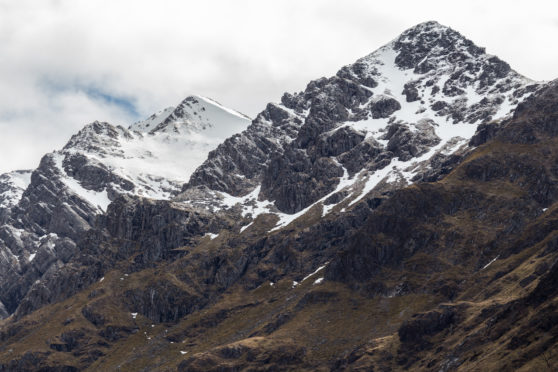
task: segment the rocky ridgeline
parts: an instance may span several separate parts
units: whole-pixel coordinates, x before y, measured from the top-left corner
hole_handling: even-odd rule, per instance
[[[300,211],[334,191],[347,170],[351,185],[335,200],[343,200],[362,191],[353,185],[368,182],[367,193],[375,187],[372,180],[376,171],[385,170],[385,174],[378,178],[391,180],[397,187],[423,179],[433,180],[443,172],[454,155],[466,152],[468,142],[478,125],[505,117],[527,96],[539,86],[510,69],[508,64],[490,55],[457,32],[434,22],[426,22],[405,32],[398,38],[375,52],[340,70],[335,77],[318,79],[309,83],[305,91],[295,94],[286,93],[279,104],[269,104],[246,130],[222,143],[195,172],[185,187],[182,199],[191,202],[196,200],[196,189],[209,189],[237,196],[246,195],[260,185],[260,199],[272,200],[279,211],[290,214]]]

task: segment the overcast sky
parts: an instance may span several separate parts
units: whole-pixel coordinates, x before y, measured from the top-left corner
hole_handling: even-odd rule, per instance
[[[278,101],[284,91],[301,91],[311,79],[334,74],[339,68],[375,50],[415,24],[429,20],[436,20],[455,29],[509,63],[518,72],[537,80],[550,80],[558,77],[558,6],[556,0],[542,1],[458,1],[273,0],[174,1],[102,0],[0,0],[0,173],[14,169],[35,168],[44,153],[62,147],[72,134],[91,121],[102,120],[125,126],[158,110],[178,103],[189,94],[199,94],[211,97],[230,107],[254,117],[270,101]]]

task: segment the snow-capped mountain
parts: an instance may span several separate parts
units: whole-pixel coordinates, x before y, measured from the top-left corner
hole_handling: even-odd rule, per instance
[[[539,84],[513,71],[508,64],[489,54],[457,32],[436,22],[426,22],[409,29],[396,39],[376,51],[341,69],[336,76],[311,81],[304,92],[283,95],[280,103],[269,104],[246,131],[224,142],[192,176],[180,199],[195,204],[199,185],[214,191],[206,193],[205,200],[216,200],[212,208],[227,209],[237,204],[244,205],[243,214],[255,216],[264,213],[274,213],[279,217],[278,228],[308,211],[314,205],[321,204],[324,216],[339,204],[338,211],[346,210],[374,190],[380,192],[404,186],[422,179],[433,179],[447,168],[446,163],[470,150],[469,141],[479,125],[501,121],[510,115],[516,106],[538,88]]]
[[[39,167],[32,173],[13,173],[2,176],[1,196],[6,224],[0,228],[1,271],[23,273],[32,277],[28,283],[47,272],[58,261],[66,262],[78,251],[76,244],[107,210],[109,204],[120,195],[169,200],[200,211],[205,216],[219,216],[219,212],[233,213],[243,232],[260,214],[273,214],[277,221],[268,230],[275,231],[315,208],[320,208],[322,217],[349,210],[366,196],[382,194],[421,180],[434,180],[446,173],[473,147],[469,142],[479,125],[489,126],[506,118],[521,101],[538,89],[539,85],[515,72],[503,61],[490,55],[454,30],[434,22],[427,22],[414,27],[380,49],[341,69],[335,76],[311,81],[303,92],[283,95],[280,103],[270,103],[254,121],[205,97],[189,96],[175,107],[169,107],[127,128],[103,122],[90,123],[71,138],[64,148],[44,156]],[[25,289],[12,294],[11,280],[5,280],[0,286],[6,294],[0,301],[4,301],[9,312],[13,311]]]
[[[44,155],[38,168],[33,171],[17,171],[0,176],[0,217],[3,224],[0,228],[0,290],[5,294],[0,299],[0,311],[3,301],[9,310],[13,310],[13,299],[21,296],[10,291],[21,293],[21,288],[13,289],[13,284],[21,275],[28,279],[27,287],[50,268],[65,262],[77,252],[76,243],[84,233],[93,227],[98,216],[106,212],[109,204],[120,195],[158,199],[168,199],[179,192],[192,173],[220,143],[228,137],[246,128],[250,122],[249,118],[208,98],[197,96],[189,96],[176,107],[165,110],[127,128],[97,121],[87,125],[70,139],[63,149]]]
[[[550,321],[557,307],[558,151],[558,82],[540,83],[529,80],[452,29],[430,21],[411,28],[380,49],[339,70],[335,76],[311,81],[303,92],[282,95],[280,103],[270,103],[250,124],[247,118],[206,98],[193,96],[126,128],[96,121],[86,126],[61,150],[46,155],[28,181],[26,173],[0,176],[0,191],[7,208],[0,208],[0,304],[0,322],[0,370],[220,370],[224,369],[355,370],[410,370],[539,369],[541,352],[557,349],[550,337],[558,327]]]
[[[69,174],[80,181],[91,184],[89,189],[100,191],[104,187],[110,199],[114,193],[127,193],[157,199],[167,199],[178,192],[193,172],[206,158],[209,152],[214,149],[227,138],[245,129],[251,121],[248,117],[225,107],[211,99],[199,96],[189,96],[176,107],[170,107],[142,121],[130,125],[128,129],[106,123],[96,122],[88,125],[73,137],[63,149],[54,155],[59,161],[62,157]],[[107,170],[115,180],[107,180],[106,185],[91,185],[92,180],[80,179],[81,173],[92,173],[89,171],[79,172],[75,169],[83,167],[82,162],[86,163],[87,167]],[[65,173],[60,164],[61,174]]]
[[[91,227],[97,215],[105,212],[110,201],[123,194],[159,199],[168,199],[179,192],[192,173],[218,144],[231,135],[246,128],[250,122],[248,118],[207,98],[192,96],[186,98],[174,109],[168,109],[145,120],[131,125],[129,129],[104,122],[94,122],[87,125],[69,140],[62,150],[45,155],[31,179],[31,183],[18,204],[13,208],[12,217],[16,225],[29,229],[40,236],[51,232],[73,238]]]

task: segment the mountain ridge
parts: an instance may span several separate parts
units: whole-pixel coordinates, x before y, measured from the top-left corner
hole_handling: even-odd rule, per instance
[[[426,22],[409,29],[380,49],[339,70],[335,76],[311,81],[303,92],[283,95],[280,103],[271,103],[245,128],[217,145],[184,183],[159,199],[126,192],[129,180],[115,172],[99,178],[102,167],[86,158],[87,151],[118,157],[122,140],[162,137],[163,141],[204,129],[204,121],[196,119],[202,99],[190,96],[181,102],[182,107],[166,110],[126,129],[95,121],[74,137],[67,149],[45,156],[22,200],[9,214],[0,230],[0,316],[8,316],[0,322],[0,370],[48,369],[217,371],[222,370],[469,370],[480,367],[527,370],[541,369],[540,356],[555,349],[556,328],[552,320],[556,315],[555,203],[558,199],[556,136],[557,82],[537,83],[525,78],[454,30],[434,22]],[[73,180],[89,192],[105,192],[109,203],[98,207],[78,192]],[[110,199],[106,188],[109,183],[116,190]]]

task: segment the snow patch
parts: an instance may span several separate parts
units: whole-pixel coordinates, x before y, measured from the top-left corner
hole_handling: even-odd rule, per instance
[[[253,221],[248,224],[240,228],[240,233],[242,233],[244,231],[254,223],[254,221]]]
[[[313,285],[317,285],[322,283],[324,279],[323,277],[319,277],[321,278],[316,279],[313,284]]]
[[[63,163],[64,155],[59,152],[53,152],[52,157],[60,175],[60,179],[70,191],[77,195],[84,200],[97,209],[98,213],[106,212],[107,208],[110,203],[106,189],[101,192],[86,189],[75,179],[67,175],[63,167]]]
[[[319,267],[313,272],[309,274],[305,277],[302,279],[301,283],[308,279],[322,270],[327,266],[329,262],[328,262],[323,265]]]
[[[487,268],[499,258],[499,255],[497,256],[483,267],[481,270],[483,270]]]
[[[209,237],[210,240],[212,240],[219,236],[219,234],[209,233],[207,233],[203,236],[208,237]]]

